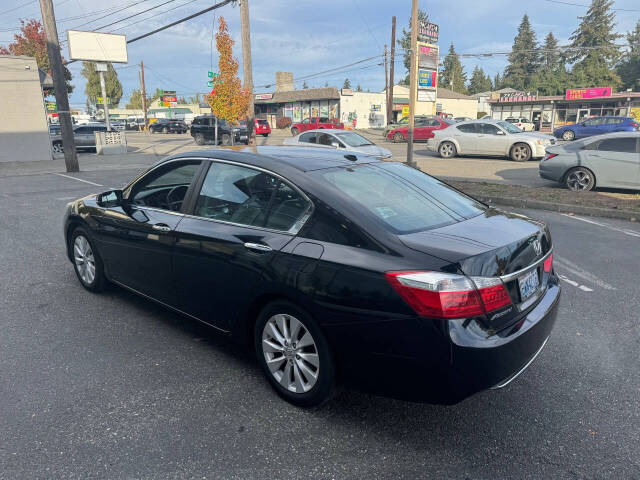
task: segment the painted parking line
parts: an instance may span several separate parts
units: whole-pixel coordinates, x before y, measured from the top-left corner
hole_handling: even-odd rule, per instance
[[[98,186],[103,187],[104,185],[93,182],[75,177],[58,173],[52,173],[55,175],[66,178],[70,179],[89,184],[96,186]]]
[[[617,231],[627,235],[640,238],[640,232],[629,229],[617,227],[601,222],[572,215],[561,213],[560,215],[576,220],[595,225],[615,231]]]
[[[573,286],[578,288],[583,291],[587,292],[591,292],[594,290],[590,288],[575,281],[570,279],[564,275],[562,274],[558,274],[558,277],[563,281]]]
[[[605,290],[616,290],[616,287],[615,287],[601,279],[595,275],[585,270],[580,266],[562,257],[554,256],[554,262],[561,270],[565,270],[577,277],[592,283]]]

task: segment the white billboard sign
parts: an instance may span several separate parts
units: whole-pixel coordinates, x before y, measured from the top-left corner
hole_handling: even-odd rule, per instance
[[[126,37],[123,35],[111,34],[83,31],[68,30],[67,34],[69,54],[69,58],[73,60],[92,61],[97,62],[128,63]]]

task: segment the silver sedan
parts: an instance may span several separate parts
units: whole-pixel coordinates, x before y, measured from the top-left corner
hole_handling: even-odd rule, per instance
[[[467,155],[505,156],[514,161],[527,161],[533,158],[543,158],[546,152],[545,148],[556,143],[554,136],[532,132],[524,132],[509,122],[488,119],[460,122],[440,130],[433,130],[434,137],[428,140],[427,149],[437,152],[444,158],[452,158],[458,154]]]
[[[387,149],[376,145],[364,137],[352,131],[340,130],[315,129],[303,132],[291,138],[286,138],[282,143],[286,145],[310,146],[322,148],[344,149],[351,152],[375,156],[381,158],[392,158],[392,153]]]
[[[601,187],[635,189],[640,189],[640,132],[618,132],[594,136],[581,140],[548,148],[546,155],[539,165],[539,175],[543,178],[563,183],[568,189],[575,191],[590,190],[597,186]]]

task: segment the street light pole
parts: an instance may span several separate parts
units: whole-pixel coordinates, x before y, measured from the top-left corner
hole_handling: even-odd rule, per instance
[[[251,53],[250,30],[249,9],[248,0],[240,0],[241,33],[242,41],[243,69],[243,78],[244,88],[250,92],[249,103],[247,109],[247,130],[249,144],[255,144],[254,97],[252,75],[252,60]]]
[[[417,44],[418,10],[418,0],[412,0],[411,29],[411,54],[410,77],[409,116],[408,132],[407,155],[406,165],[416,168],[417,164],[413,159],[414,123],[415,125],[415,107],[417,91],[417,60],[416,56]]]
[[[58,35],[53,7],[52,0],[40,0],[40,6],[45,32],[47,47],[47,52],[50,63],[56,101],[61,129],[61,133],[65,159],[66,172],[78,172],[79,168],[73,132],[72,122],[64,73],[58,39]]]
[[[391,123],[391,118],[393,114],[393,100],[394,78],[394,68],[395,48],[395,44],[396,18],[394,15],[392,18],[391,49],[390,61],[389,76],[389,89],[387,92],[388,97],[387,104],[387,123]]]

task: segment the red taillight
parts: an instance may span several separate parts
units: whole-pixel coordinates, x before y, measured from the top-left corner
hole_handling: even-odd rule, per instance
[[[543,159],[543,161],[546,161],[552,158],[553,158],[559,154],[547,153]]]
[[[386,278],[392,286],[400,295],[420,316],[436,318],[461,318],[477,316],[490,312],[510,304],[511,300],[500,278],[471,277],[472,279],[460,275],[437,272],[419,272],[390,272],[386,274]]]
[[[552,269],[553,263],[553,256],[551,253],[544,262],[544,272],[546,273],[550,273]]]
[[[635,128],[638,128],[639,125],[637,123],[633,122],[632,121],[630,125]]]

